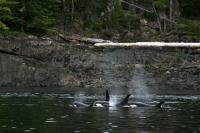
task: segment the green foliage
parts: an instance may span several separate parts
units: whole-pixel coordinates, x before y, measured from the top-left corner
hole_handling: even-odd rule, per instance
[[[145,13],[144,16],[148,21],[155,21],[158,17],[159,16],[155,13]]]
[[[130,30],[139,25],[139,20],[136,15],[135,15],[133,11],[132,12],[128,11],[126,11],[122,8],[121,3],[117,0],[116,0],[113,5],[113,7],[110,12],[109,11],[107,15],[106,13],[106,16],[102,21],[98,23],[99,25],[98,29],[108,30],[112,31],[113,30],[118,31],[123,30],[127,29],[125,30]]]
[[[181,0],[180,3],[181,9],[182,7],[182,13],[183,17],[189,18],[191,19],[195,18],[196,19],[200,19],[200,14],[199,16],[200,12],[200,4],[199,0]]]
[[[5,0],[0,0],[0,33],[4,33],[9,30],[9,28],[6,24],[6,22],[12,19],[11,14],[11,10],[8,6],[7,4],[9,3]]]
[[[194,21],[187,19],[181,19],[181,20],[177,26],[177,27],[179,34],[183,35],[187,35],[193,37],[191,38],[200,39],[200,22],[198,21]]]
[[[75,32],[80,33],[80,31],[92,33],[102,33],[104,32],[121,33],[125,31],[132,31],[136,30],[140,28],[140,20],[142,16],[140,16],[133,11],[134,10],[129,11],[125,8],[121,4],[120,0],[114,0],[110,1],[106,0],[0,0],[0,32],[3,33],[8,32],[15,33],[19,32],[25,34],[44,35],[48,34],[53,35],[60,31],[64,30],[67,32]],[[195,18],[196,20],[200,19],[200,4],[199,0],[180,0],[179,2],[181,6],[182,16],[187,19],[181,20],[177,27],[179,33],[194,36],[198,36],[199,32],[199,22],[190,20]],[[158,12],[167,12],[169,8],[169,0],[141,0],[137,1],[139,5],[143,5],[148,7],[154,5]],[[155,21],[158,16],[154,13],[145,13],[144,16],[148,21]]]
[[[139,1],[140,4],[144,3],[147,4],[152,4],[153,2],[153,0],[142,0],[144,1]]]
[[[166,11],[164,10],[168,7],[169,1],[170,0],[144,0],[139,2],[139,3],[143,4],[141,3],[149,4],[153,4],[158,11]]]
[[[153,4],[155,5],[156,9],[160,11],[164,11],[168,6],[168,0],[153,0]]]
[[[25,33],[37,35],[43,35],[48,33],[47,30],[55,25],[55,17],[56,15],[53,16],[55,7],[50,10],[50,8],[54,6],[52,0],[49,0],[45,2],[44,1],[36,0],[32,1],[26,0],[16,0],[16,4],[17,3],[13,8],[12,6],[13,15],[14,19],[13,20],[8,22],[9,28],[10,26],[12,30],[17,31],[25,32]]]
[[[0,21],[0,31],[2,32],[3,31],[4,32],[10,29],[5,25],[5,24]]]
[[[0,5],[2,8],[2,5],[6,5],[7,3],[7,1],[5,0],[0,0]]]
[[[116,27],[121,26],[120,23],[121,25],[124,17],[125,19],[125,13],[122,8],[120,3],[117,1],[115,1],[114,5],[112,6],[114,6],[108,15],[107,18],[106,22],[108,27],[111,28],[118,28]]]

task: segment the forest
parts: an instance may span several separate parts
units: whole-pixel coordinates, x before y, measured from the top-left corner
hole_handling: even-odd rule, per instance
[[[0,0],[0,36],[25,36],[29,35],[40,36],[54,36],[58,34],[70,35],[77,34],[82,36],[95,37],[124,42],[139,41],[187,41],[200,41],[200,4],[199,0],[142,0],[144,1],[136,0]]]

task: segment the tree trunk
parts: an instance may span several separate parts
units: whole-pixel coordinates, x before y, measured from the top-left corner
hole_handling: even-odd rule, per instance
[[[63,23],[63,31],[65,35],[66,32],[66,20],[67,22],[66,15],[66,5],[65,0],[62,0],[62,8],[63,20],[64,18]]]
[[[156,15],[158,16],[157,21],[160,31],[161,33],[162,31],[162,26],[161,22],[160,15],[157,11],[154,5],[152,5],[153,7],[153,9]]]
[[[24,17],[20,18],[22,19],[21,22],[21,29],[20,29],[23,34],[24,32]]]
[[[71,12],[71,20],[73,23],[74,15],[74,0],[72,0],[71,3],[71,9],[72,7]]]
[[[21,15],[21,27],[20,28],[21,32],[25,33],[24,32],[25,18],[26,7],[25,0],[22,0],[22,8],[20,9]]]
[[[169,14],[170,12],[169,17],[172,22],[173,20],[173,15],[172,17],[173,9],[173,0],[170,0],[170,10]],[[170,28],[172,25],[173,24],[170,24]]]
[[[173,0],[172,9],[172,17],[173,21],[178,21],[181,15],[180,10],[180,4],[178,0]]]

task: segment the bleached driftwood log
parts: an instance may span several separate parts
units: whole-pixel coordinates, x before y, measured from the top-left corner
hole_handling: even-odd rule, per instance
[[[138,42],[134,43],[98,43],[94,44],[94,46],[101,47],[193,47],[200,48],[200,43],[185,43],[181,42],[179,43],[171,42],[173,43],[157,42]]]
[[[100,43],[112,43],[112,41],[100,39],[94,38],[82,37],[75,35],[77,36],[65,36],[61,34],[59,34],[59,37],[66,41],[75,41],[87,43],[93,43],[91,44]]]

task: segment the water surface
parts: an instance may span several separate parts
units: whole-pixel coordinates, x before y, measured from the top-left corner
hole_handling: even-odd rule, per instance
[[[73,95],[69,94],[58,94],[52,93],[48,94],[34,93],[2,93],[0,96],[0,133],[21,133],[25,132],[38,133],[77,133],[81,132],[88,133],[111,133],[120,132],[124,133],[139,132],[184,132],[195,133],[200,132],[200,96],[171,96],[169,95],[153,96],[146,102],[156,102],[164,100],[167,102],[164,105],[163,109],[153,108],[83,108],[73,108],[69,106],[74,100],[78,100]],[[79,101],[90,102],[95,99],[103,99],[103,96],[87,96],[81,95],[78,99]],[[134,100],[141,101],[141,99],[131,97],[132,102]],[[124,96],[119,96],[120,98]]]

